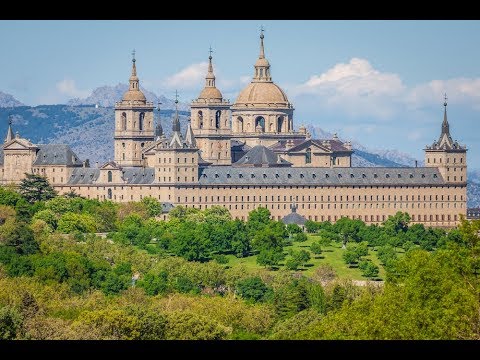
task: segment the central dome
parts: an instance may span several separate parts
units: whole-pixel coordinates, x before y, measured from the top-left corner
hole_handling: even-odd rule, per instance
[[[267,105],[271,104],[277,106],[288,107],[289,102],[287,96],[283,90],[278,86],[272,82],[252,82],[244,89],[240,93],[235,102],[234,106],[245,106],[246,104],[261,105]]]

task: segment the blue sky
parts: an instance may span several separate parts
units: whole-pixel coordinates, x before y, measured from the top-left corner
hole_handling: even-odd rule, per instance
[[[480,37],[480,21],[264,21],[258,20],[230,21],[147,21],[0,21],[0,36],[3,50],[0,59],[0,90],[9,93],[28,105],[63,103],[73,97],[86,97],[95,87],[128,81],[132,48],[136,48],[138,73],[143,87],[171,98],[177,88],[182,100],[187,102],[196,97],[202,88],[209,46],[213,47],[214,64],[218,87],[232,102],[251,77],[259,46],[259,26],[264,25],[266,56],[270,62],[273,80],[284,89],[295,106],[295,126],[312,123],[343,138],[355,140],[369,147],[396,149],[422,159],[424,146],[438,137],[443,116],[443,92],[448,94],[448,113],[453,138],[469,147],[469,167],[480,168],[480,49],[477,44]]]

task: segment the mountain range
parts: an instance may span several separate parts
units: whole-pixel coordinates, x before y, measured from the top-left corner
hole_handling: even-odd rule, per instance
[[[72,99],[65,105],[51,105],[27,106],[18,101],[11,95],[0,92],[0,134],[6,134],[9,114],[12,116],[13,130],[34,143],[56,143],[69,144],[81,159],[89,159],[91,167],[113,159],[114,104],[129,87],[125,84],[119,84],[115,86],[103,86],[94,90],[91,95],[84,99]],[[384,150],[368,148],[358,142],[352,142],[354,153],[352,157],[352,166],[359,167],[388,167],[423,166],[423,161],[414,158],[408,154],[395,150]],[[171,126],[175,111],[175,105],[174,101],[163,96],[159,96],[147,90],[142,89],[148,101],[152,101],[155,106],[161,101],[160,118],[164,131],[167,136],[171,133]],[[480,170],[468,170],[469,182],[467,188],[468,207],[480,207]],[[181,129],[183,133],[186,128],[189,115],[189,106],[183,102],[178,104]],[[306,126],[313,138],[332,138],[333,134],[325,131],[319,127],[310,124]],[[155,118],[157,122],[159,114],[155,110]]]

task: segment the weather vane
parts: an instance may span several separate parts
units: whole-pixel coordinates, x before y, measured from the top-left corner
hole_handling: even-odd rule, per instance
[[[178,93],[176,89],[175,94],[175,102],[177,105],[178,101]]]
[[[265,30],[262,24],[260,29],[261,31],[261,36],[263,36],[263,33]]]
[[[447,95],[445,92],[444,97],[444,101],[445,99],[444,106],[447,106],[447,98],[448,100]]]
[[[135,62],[136,61],[135,56],[135,52],[136,54],[135,49],[133,49],[132,54],[132,61]]]
[[[211,45],[209,48],[209,54],[211,58],[213,51]]]

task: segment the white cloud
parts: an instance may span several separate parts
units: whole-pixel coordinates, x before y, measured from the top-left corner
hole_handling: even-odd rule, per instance
[[[412,88],[406,99],[407,105],[410,107],[415,108],[433,105],[440,105],[445,92],[448,96],[448,102],[456,104],[469,105],[475,110],[480,110],[480,78],[452,78],[454,79],[442,80],[433,80],[427,83],[418,85]]]
[[[292,89],[293,96],[298,97],[304,95],[316,96],[320,104],[330,108],[338,108],[353,117],[365,115],[370,115],[379,118],[389,118],[394,114],[397,103],[405,93],[405,87],[400,78],[397,74],[382,72],[373,68],[368,60],[353,57],[348,63],[340,63],[320,75],[314,75],[304,83]]]
[[[62,95],[71,97],[75,97],[84,98],[90,95],[90,91],[88,90],[82,90],[78,89],[74,80],[68,78],[64,78],[64,79],[56,83],[56,88],[58,92]]]
[[[163,82],[163,86],[167,88],[190,89],[200,88],[203,84],[207,71],[208,67],[208,62],[202,62],[189,65],[178,72],[166,78]]]
[[[421,109],[427,107],[441,106],[445,91],[448,95],[450,104],[459,104],[480,112],[480,78],[456,78],[444,80],[435,80],[410,87],[405,86],[398,74],[378,71],[367,59],[353,58],[347,63],[339,63],[320,75],[313,75],[304,83],[288,89],[295,102],[314,104],[316,111],[327,111],[339,113],[354,118],[369,116],[384,121],[388,121],[398,115],[407,111],[410,118],[418,118],[423,116]]]

